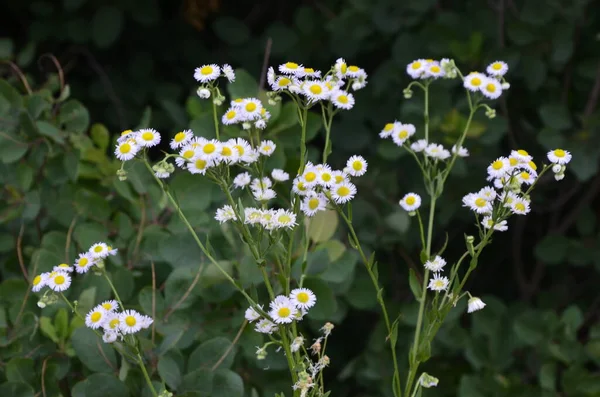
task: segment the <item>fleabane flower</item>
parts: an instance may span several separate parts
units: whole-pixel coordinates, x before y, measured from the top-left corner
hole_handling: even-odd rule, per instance
[[[331,198],[338,204],[343,204],[353,199],[357,191],[356,186],[350,182],[344,182],[334,185],[330,189]]]
[[[496,76],[502,76],[506,74],[508,70],[508,66],[505,62],[501,61],[495,61],[487,66],[486,71],[489,75]]]
[[[194,78],[198,81],[204,83],[212,81],[217,79],[220,75],[221,70],[219,66],[215,64],[207,64],[195,69]]]
[[[432,158],[441,160],[445,160],[450,157],[450,152],[446,149],[440,144],[431,143],[424,149],[425,155]]]
[[[414,193],[408,193],[399,201],[399,205],[405,210],[408,212],[413,212],[419,209],[422,201],[420,196],[418,194]]]
[[[333,184],[335,183],[335,176],[334,172],[329,165],[325,164],[318,168],[317,177],[317,183],[322,186],[325,187],[329,187]]]
[[[305,197],[301,203],[301,210],[305,215],[309,217],[314,216],[317,212],[322,211],[326,209],[327,202],[327,198],[321,193],[313,193]]]
[[[260,190],[264,190],[272,187],[273,186],[273,182],[267,177],[260,178],[262,179],[257,178],[253,179],[252,184],[251,182],[250,188],[255,191]]]
[[[336,72],[336,76],[340,79],[344,78],[346,75],[348,70],[348,66],[344,58],[338,58],[333,68]]]
[[[142,329],[142,322],[143,320],[141,314],[133,310],[126,310],[119,315],[120,327],[120,331],[124,334],[132,334],[137,332]]]
[[[418,59],[408,64],[406,68],[406,72],[414,79],[416,79],[420,78],[423,73],[424,73],[426,69],[427,61],[423,59]]]
[[[233,147],[237,150],[240,161],[248,164],[254,162],[254,151],[250,145],[247,141],[241,138],[237,138],[233,143]]]
[[[116,341],[119,335],[119,333],[111,330],[105,330],[102,337],[104,343],[112,343]]]
[[[402,146],[406,140],[413,136],[416,130],[415,126],[412,124],[400,124],[397,128],[395,127],[393,132],[391,136],[394,143],[398,146]]]
[[[303,77],[304,75],[304,67],[301,65],[297,63],[293,62],[287,62],[284,64],[279,65],[279,71],[282,73],[289,75],[293,75],[299,77]]]
[[[226,222],[230,220],[237,220],[237,218],[233,209],[231,205],[225,205],[221,208],[217,209],[215,217],[215,220],[219,221],[221,224]]]
[[[496,231],[502,232],[508,230],[507,222],[506,220],[500,221],[502,222],[497,223],[493,220],[491,216],[485,216],[481,222],[482,226],[486,229],[490,229],[492,228]]]
[[[530,212],[530,203],[527,199],[520,197],[516,197],[512,202],[510,206],[511,211],[515,214],[521,215],[525,215]]]
[[[93,329],[97,329],[101,327],[107,319],[108,313],[103,307],[99,305],[94,308],[87,314],[85,318],[85,322],[86,326]]]
[[[253,195],[256,201],[265,202],[270,200],[276,197],[276,193],[275,190],[269,188],[267,189],[261,189],[253,190]]]
[[[276,149],[276,145],[273,141],[269,140],[264,140],[266,141],[262,141],[258,149],[259,153],[265,156],[271,156],[271,155],[274,151]]]
[[[569,163],[572,157],[571,153],[568,151],[561,149],[555,149],[547,153],[547,157],[549,161],[555,164],[565,165]]]
[[[121,143],[125,142],[134,138],[135,134],[135,133],[133,130],[129,129],[121,132],[121,133],[117,140],[117,143]]]
[[[302,91],[305,96],[312,102],[316,102],[322,100],[328,99],[330,94],[330,90],[325,83],[319,80],[306,80],[302,85]]]
[[[422,152],[423,151],[428,147],[428,143],[427,140],[423,139],[421,139],[414,142],[410,145],[411,150],[412,150],[416,153]]]
[[[108,300],[98,305],[108,313],[111,313],[115,311],[119,308],[118,302],[115,300]]]
[[[516,177],[519,182],[524,184],[531,185],[535,182],[537,176],[535,172],[529,171],[522,171],[518,173],[517,173]]]
[[[289,297],[298,309],[308,310],[315,305],[317,300],[316,296],[310,289],[304,288],[299,288],[292,290]]]
[[[484,197],[477,193],[469,193],[463,197],[462,201],[464,207],[469,207],[473,211],[479,214],[489,214],[492,212],[493,208],[492,204]]]
[[[515,158],[519,163],[528,163],[532,160],[532,156],[526,151],[522,149],[518,149],[520,150],[515,150],[511,151],[511,158]]]
[[[496,198],[497,194],[496,190],[491,187],[487,186],[483,188],[477,193],[477,194],[483,198],[488,201],[492,201]]]
[[[39,275],[38,275],[33,279],[32,284],[32,291],[34,292],[38,292],[44,287],[47,285],[48,275],[47,273],[43,273]]]
[[[397,121],[392,122],[394,123],[387,123],[384,127],[380,132],[379,134],[380,138],[384,139],[389,137],[395,135],[395,133],[401,129],[402,125],[403,124]]]
[[[201,86],[197,89],[196,93],[200,99],[206,99],[210,98],[211,94],[211,91],[208,89],[202,86]]]
[[[470,313],[483,309],[486,305],[480,298],[476,297],[471,297],[468,301],[468,310],[467,308],[468,313]]]
[[[235,188],[243,188],[250,184],[251,182],[251,177],[249,173],[248,172],[244,172],[239,174],[233,179],[233,184]]]
[[[272,90],[275,91],[281,91],[285,89],[290,89],[288,88],[292,85],[299,85],[299,81],[295,80],[294,77],[290,76],[279,76],[271,85]]]
[[[192,160],[196,154],[196,149],[199,144],[193,143],[188,143],[182,147],[178,154],[175,160],[176,165],[181,168],[185,168],[188,162]]]
[[[88,252],[84,253],[81,253],[75,262],[75,271],[80,274],[85,273],[89,270],[91,266],[95,264],[95,260],[92,255]]]
[[[500,157],[497,159],[488,166],[487,171],[488,175],[493,178],[500,178],[506,175],[510,168],[510,163],[508,159],[504,157]]]
[[[259,313],[252,307],[248,307],[245,312],[245,319],[250,322],[256,321],[257,320],[261,317]],[[259,305],[260,309],[261,309],[264,307],[261,305]]]
[[[352,176],[357,177],[364,175],[367,171],[368,164],[366,160],[361,156],[357,155],[352,155],[347,161],[346,165],[348,174]]]
[[[139,146],[133,142],[129,141],[125,141],[117,144],[115,151],[115,155],[119,160],[123,161],[127,161],[133,159],[139,150]]]
[[[443,270],[444,266],[446,265],[446,261],[441,257],[436,255],[434,258],[429,260],[425,262],[424,267],[430,271],[437,273]]]
[[[193,134],[191,130],[184,130],[182,131],[177,133],[171,141],[170,144],[171,149],[175,150],[185,145],[190,142],[193,136]]]
[[[275,71],[273,67],[269,67],[267,71],[267,82],[269,85],[273,85],[276,76]]]
[[[296,216],[293,212],[289,210],[279,209],[273,215],[273,221],[277,228],[287,228],[292,229],[296,224]]]
[[[428,287],[430,290],[438,292],[446,290],[448,287],[449,281],[447,277],[442,276],[439,274],[434,274],[434,277],[430,279],[430,281]]]
[[[224,162],[228,164],[233,164],[239,161],[239,157],[238,152],[235,148],[231,139],[226,142],[222,143],[221,142],[219,155],[216,160]]]
[[[277,331],[278,327],[271,321],[267,319],[262,319],[256,324],[255,329],[256,332],[266,334],[272,334],[272,333]]]
[[[227,110],[223,115],[221,119],[222,123],[225,125],[230,125],[235,124],[241,121],[242,119],[242,113],[238,108],[234,108],[232,107]]]
[[[221,143],[215,139],[208,140],[203,138],[197,141],[198,145],[196,151],[197,157],[208,162],[214,161],[220,157],[221,149]]]
[[[320,70],[316,70],[313,68],[309,68],[305,67],[304,70],[304,75],[307,76],[315,78],[321,78],[321,76],[322,72]]]
[[[135,137],[136,141],[140,146],[145,147],[151,147],[155,146],[159,144],[161,140],[161,137],[157,130],[151,129],[142,129],[137,132]]]
[[[422,75],[422,78],[432,78],[436,79],[444,76],[445,74],[444,70],[443,69],[438,61],[431,61],[433,62],[428,62]]]
[[[289,173],[288,173],[281,169],[273,169],[271,173],[272,178],[276,181],[280,182],[284,182],[290,179]]]
[[[248,120],[258,120],[261,116],[261,112],[263,108],[261,101],[257,98],[245,98],[240,105],[240,111],[241,109],[243,119]]]
[[[270,304],[271,309],[269,314],[275,323],[280,324],[291,323],[294,319],[298,311],[293,301],[287,297],[280,295]]]
[[[501,84],[497,79],[491,78],[485,78],[483,82],[479,87],[480,91],[486,98],[491,99],[496,99],[501,96],[503,90]]]
[[[46,282],[47,286],[54,291],[59,292],[64,291],[68,289],[71,283],[71,277],[68,273],[59,271],[57,272],[52,272],[47,281]]]
[[[261,222],[262,220],[262,211],[259,209],[250,207],[244,209],[244,223],[247,224],[256,224]]]
[[[453,154],[457,154],[458,157],[467,157],[469,156],[469,152],[466,148],[462,146],[458,149],[458,153],[457,152],[457,150],[456,145],[453,145],[451,151]]]
[[[222,72],[223,74],[227,79],[230,83],[234,82],[236,77],[233,68],[228,64],[224,64],[222,67]]]
[[[487,78],[486,76],[477,72],[473,72],[464,77],[463,86],[470,91],[475,92],[479,91],[484,84]]]
[[[98,259],[103,259],[107,257],[108,257],[109,253],[108,246],[106,243],[100,242],[92,245],[88,251],[93,258]]]
[[[208,161],[200,157],[194,157],[191,162],[187,163],[187,167],[188,171],[192,174],[198,174],[205,175],[206,172],[213,164],[210,160]]]
[[[292,186],[292,192],[299,196],[305,196],[310,192],[312,191],[312,186],[314,185],[308,185],[303,181],[301,176],[297,176],[293,181]]]
[[[331,92],[330,96],[330,100],[336,108],[347,110],[352,109],[355,103],[355,100],[353,95],[342,90],[336,89]]]
[[[56,266],[54,266],[53,271],[61,271],[69,273],[72,273],[74,269],[73,267],[65,263],[63,263]]]

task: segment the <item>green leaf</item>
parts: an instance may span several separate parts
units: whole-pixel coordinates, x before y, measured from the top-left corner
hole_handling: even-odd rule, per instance
[[[116,377],[108,374],[100,373],[90,375],[86,380],[85,393],[85,397],[129,397],[129,392],[127,386]]]
[[[549,265],[557,265],[563,262],[566,258],[570,241],[564,235],[553,235],[551,234],[544,237],[534,248],[534,253],[537,259]]]
[[[184,390],[192,390],[197,392],[201,394],[201,396],[212,396],[213,385],[213,380],[214,374],[219,371],[213,372],[209,369],[197,369],[187,373],[183,378],[181,389]]]
[[[143,310],[147,315],[152,316],[152,302],[153,292],[152,287],[148,286],[142,289],[139,293],[138,297],[138,301]],[[157,315],[160,315],[164,310],[165,305],[163,296],[161,292],[157,290],[155,293],[155,311]]]
[[[409,270],[409,285],[411,290],[417,301],[420,301],[422,296],[422,286],[417,277],[415,272],[412,268],[410,269]]]
[[[224,369],[220,369],[214,372],[212,386],[213,392],[211,393],[211,397],[243,397],[244,393],[244,387],[242,379],[238,374],[232,371]]]
[[[61,124],[64,125],[67,130],[78,134],[82,134],[86,132],[89,126],[90,120],[89,112],[78,100],[70,100],[61,105],[58,119]]]
[[[105,240],[106,236],[106,229],[102,225],[97,223],[88,222],[84,223],[77,224],[75,228],[73,233],[73,237],[82,250],[87,250],[92,245],[97,242]]]
[[[36,123],[39,133],[52,139],[56,142],[60,144],[64,144],[64,133],[56,127],[48,122],[44,121],[37,121]]]
[[[355,269],[358,262],[358,256],[355,251],[345,250],[340,256],[330,263],[326,270],[320,275],[320,278],[325,281],[337,283],[345,283],[353,278]]]
[[[394,212],[385,219],[386,223],[393,229],[398,232],[402,234],[406,233],[408,231],[410,224],[410,220],[408,215],[406,211],[399,210]]]
[[[308,288],[314,292],[317,297],[317,301],[314,307],[311,308],[309,317],[313,320],[320,321],[329,321],[339,308],[333,292],[326,282],[316,278],[307,277],[305,280],[304,287]]]
[[[232,100],[233,99],[251,97],[257,97],[259,90],[258,84],[254,78],[246,70],[242,69],[236,69],[235,72],[236,76],[236,80],[232,83],[227,86],[227,90],[230,95]]]
[[[170,186],[173,191],[181,209],[185,213],[189,211],[205,211],[211,203],[212,193],[212,186],[207,179],[199,176],[188,173],[178,173],[173,179]]]
[[[133,276],[131,271],[124,267],[120,267],[112,272],[112,280],[115,287],[120,297],[123,302],[127,302],[132,296],[134,292],[135,285]]]
[[[91,329],[84,327],[80,327],[74,331],[71,340],[74,349],[80,361],[90,370],[96,372],[104,372],[109,373],[113,371],[117,368],[117,364],[115,352],[113,348],[102,341]],[[94,394],[94,396],[103,396],[109,395],[116,397],[116,395],[109,393],[104,394]],[[86,387],[86,397],[92,396],[88,392],[88,387]]]
[[[36,378],[36,372],[34,367],[34,363],[33,359],[19,357],[15,357],[6,363],[5,369],[6,379],[10,382],[22,382],[27,384],[31,384],[35,382]]]
[[[547,127],[558,130],[563,130],[568,129],[572,126],[571,117],[568,109],[564,105],[560,104],[547,104],[541,106],[539,110],[539,114],[542,121]]]
[[[62,308],[58,310],[58,311],[54,319],[54,326],[56,333],[59,338],[63,340],[67,339],[69,335],[68,320],[68,314],[66,308]]]
[[[122,9],[110,6],[101,6],[95,13],[92,19],[91,24],[92,37],[96,45],[101,48],[107,48],[119,38],[123,27],[124,19]]]
[[[313,242],[318,243],[330,240],[336,232],[339,221],[337,211],[331,209],[318,212],[307,221],[308,225],[308,236]]]
[[[162,380],[166,383],[169,388],[173,390],[177,390],[182,381],[181,372],[176,362],[171,357],[167,356],[163,356],[159,359],[157,367],[158,373]]]
[[[28,144],[17,139],[5,139],[0,136],[0,161],[5,164],[10,164],[15,162],[21,159],[25,154],[29,148]]]
[[[0,396],[21,397],[34,397],[35,395],[34,391],[32,387],[25,383],[19,382],[7,382],[0,385]]]
[[[235,347],[231,349],[231,342],[229,339],[222,337],[216,337],[203,343],[194,350],[191,354],[188,363],[188,372],[200,369],[211,369],[213,365],[219,361],[225,354],[226,356],[218,367],[221,368],[229,368],[232,366],[235,355]]]
[[[230,45],[241,45],[248,41],[250,37],[250,30],[243,21],[233,17],[228,16],[224,16],[216,19],[213,24],[213,28],[218,38]]]
[[[552,362],[548,362],[543,365],[540,369],[539,376],[540,386],[545,390],[552,391],[556,391],[556,374],[557,368],[556,363]]]
[[[91,126],[90,133],[92,140],[96,146],[98,146],[101,150],[105,151],[108,147],[110,138],[110,134],[108,130],[104,125],[99,123],[96,123]]]

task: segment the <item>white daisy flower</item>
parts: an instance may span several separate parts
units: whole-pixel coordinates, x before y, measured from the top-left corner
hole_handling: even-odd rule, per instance
[[[532,156],[528,154],[528,152],[522,149],[518,149],[520,150],[515,150],[511,151],[511,158],[515,158],[520,163],[528,163],[532,160]]]
[[[137,132],[135,137],[138,144],[143,147],[151,147],[155,146],[159,144],[161,140],[161,136],[156,130],[152,129],[142,129]]]
[[[434,277],[430,279],[429,286],[427,287],[433,291],[437,291],[438,292],[446,290],[448,286],[449,282],[448,278],[442,276],[438,274],[434,274]]]
[[[285,296],[279,295],[270,305],[271,309],[269,314],[275,323],[280,324],[291,323],[294,319],[298,311],[293,301]]]
[[[246,140],[240,138],[236,138],[233,147],[237,150],[240,161],[246,163],[250,163],[254,162],[254,153],[255,153],[250,145]]]
[[[335,185],[347,182],[349,182],[349,178],[347,173],[343,171],[339,170],[334,170],[336,171],[332,171],[333,182],[332,185]]]
[[[491,187],[487,186],[483,188],[477,193],[477,194],[488,201],[492,201],[496,198],[497,194],[496,190]]]
[[[104,343],[112,343],[116,341],[118,337],[118,333],[114,331],[108,330],[106,330],[103,334],[102,338]]]
[[[215,217],[215,220],[219,221],[221,224],[226,222],[230,220],[237,220],[237,218],[233,209],[231,205],[226,205],[221,208],[217,209]]]
[[[228,64],[224,64],[222,67],[222,72],[223,74],[227,79],[230,83],[234,82],[236,77],[233,68]]]
[[[68,289],[71,283],[71,277],[67,272],[53,272],[54,274],[50,276],[46,282],[48,287],[54,291],[59,292],[64,291]]]
[[[293,193],[300,196],[305,196],[310,192],[312,191],[311,188],[312,185],[307,185],[302,179],[300,175],[293,180],[292,189]]]
[[[208,162],[213,162],[221,156],[222,147],[220,142],[215,139],[209,140],[204,140],[199,146],[196,151],[198,157]]]
[[[531,185],[535,182],[537,174],[533,172],[524,171],[520,171],[516,176],[517,180],[521,183],[523,183],[527,185]]]
[[[277,226],[276,225],[274,221],[274,217],[276,212],[276,210],[270,209],[267,210],[263,209],[264,210],[260,210],[261,217],[260,222],[262,226],[269,230],[273,229]]]
[[[142,315],[141,325],[142,329],[146,329],[150,327],[153,323],[154,321],[152,317],[146,315]]]
[[[278,330],[277,326],[274,323],[267,319],[262,319],[257,323],[255,327],[255,331],[260,333],[267,334],[272,334],[272,333],[277,331]]]
[[[120,329],[121,321],[120,317],[120,313],[116,312],[108,312],[106,318],[106,319],[102,325],[102,326],[105,330],[112,331],[118,333]]]
[[[82,274],[82,273],[86,273],[89,269],[89,268],[95,264],[95,260],[92,255],[88,252],[84,253],[81,253],[76,261],[74,266],[76,272]]]
[[[261,119],[259,120],[257,120],[254,124],[255,127],[262,130],[266,128],[267,125],[265,120]]]
[[[48,273],[43,273],[39,275],[38,275],[33,279],[32,284],[32,291],[35,292],[39,292],[41,289],[47,285],[48,277],[49,277]]]
[[[267,73],[267,83],[272,86],[275,80],[275,72],[273,67],[269,67]]]
[[[273,221],[278,228],[287,228],[291,229],[297,225],[296,220],[296,215],[291,211],[282,209],[278,209],[273,215]]]
[[[430,157],[433,158],[437,159],[444,160],[450,157],[450,152],[447,150],[440,144],[430,143],[424,150],[425,154]]]
[[[516,197],[512,202],[510,206],[511,211],[515,214],[521,215],[525,215],[530,212],[530,202],[527,200],[523,198],[519,197]]]
[[[129,129],[121,132],[121,133],[117,140],[117,143],[121,143],[125,142],[134,138],[135,134],[135,133],[133,130]]]
[[[313,68],[306,68],[305,66],[304,71],[304,75],[307,76],[315,78],[321,78],[321,76],[322,72],[320,70],[316,70]]]
[[[188,171],[192,174],[198,174],[205,175],[206,171],[213,165],[212,162],[208,161],[205,160],[200,157],[195,157],[191,162],[187,163],[187,167]]]
[[[256,224],[261,222],[262,220],[262,213],[260,209],[249,207],[251,208],[245,208],[244,211],[244,223],[247,224]]]
[[[458,157],[467,157],[469,156],[469,152],[465,147],[461,146],[458,151]],[[452,154],[456,154],[457,150],[456,149],[456,145],[454,145],[451,150]]]
[[[506,231],[508,229],[507,222],[506,220],[500,221],[502,222],[497,223],[493,220],[491,216],[485,216],[482,221],[481,223],[482,225],[485,229],[489,229],[493,228],[494,230],[502,232],[502,231]]]
[[[243,100],[240,106],[241,112],[242,110],[243,118],[247,120],[255,120],[260,118],[263,107],[261,101],[256,98],[247,98]]]
[[[106,301],[105,301],[99,305],[98,304],[98,308],[102,308],[104,310],[108,313],[110,313],[116,311],[119,307],[118,302],[115,300],[108,300]]]
[[[569,163],[572,157],[571,153],[568,151],[561,149],[555,149],[547,153],[547,157],[549,161],[555,164],[565,165]]]
[[[469,193],[463,197],[462,201],[464,207],[469,207],[473,211],[479,214],[489,214],[492,212],[493,208],[492,204],[485,198],[480,195],[476,193]]]
[[[472,72],[464,78],[463,86],[468,90],[474,92],[478,92],[486,80],[486,76],[480,73],[476,72]]]
[[[294,338],[293,342],[291,343],[290,348],[292,352],[298,352],[303,345],[304,343],[304,338],[301,336],[297,336],[299,337]]]
[[[470,313],[483,309],[486,305],[480,298],[476,297],[471,297],[468,301],[468,313]]]
[[[292,290],[289,297],[293,303],[298,309],[302,309],[306,310],[309,309],[315,305],[317,300],[316,296],[310,289],[304,288],[298,288],[293,290]]]
[[[496,61],[487,66],[486,71],[489,75],[496,76],[501,76],[505,75],[508,70],[508,66],[505,62],[501,61]]]
[[[353,108],[355,101],[353,95],[342,90],[337,89],[332,91],[330,95],[330,99],[333,104],[336,108],[348,110]]]
[[[428,146],[428,142],[424,139],[420,139],[410,145],[411,150],[412,150],[416,153],[418,153],[424,151]]]
[[[394,143],[398,146],[402,146],[406,140],[413,136],[416,130],[415,126],[411,124],[399,124],[398,128],[394,128],[394,130],[391,136]]]
[[[315,102],[326,99],[330,96],[330,91],[326,84],[318,80],[308,80],[303,83],[302,87],[302,91],[305,96],[310,99],[311,102]]]
[[[119,160],[123,161],[127,161],[133,159],[139,150],[139,146],[133,142],[125,141],[124,142],[117,144],[115,151],[115,155]]]
[[[244,172],[239,174],[233,179],[233,184],[235,188],[243,188],[250,184],[251,180],[251,176],[248,172]]]
[[[318,183],[318,176],[319,172],[317,168],[312,165],[311,163],[307,163],[307,164],[303,173],[300,177],[301,181],[303,182],[306,187],[311,187]]]
[[[430,271],[436,273],[437,273],[443,270],[444,266],[446,265],[446,261],[441,257],[436,255],[434,258],[429,260],[425,262],[424,267]]]
[[[264,190],[273,187],[273,183],[268,177],[264,177],[260,179],[257,178],[253,179],[252,184],[251,182],[250,188],[253,190]]]
[[[204,83],[209,82],[215,80],[219,77],[220,73],[220,67],[215,64],[209,64],[195,69],[194,78],[198,81]]]
[[[306,196],[301,203],[301,210],[305,215],[309,217],[314,216],[317,212],[325,210],[327,203],[327,199],[324,194],[320,193],[315,193]]]
[[[121,313],[119,318],[120,324],[120,331],[124,334],[132,334],[137,332],[141,330],[142,326],[142,317],[139,313],[134,310],[126,310]]]
[[[510,191],[506,192],[504,192],[498,196],[498,200],[500,203],[504,203],[503,206],[509,208],[510,208],[514,201],[520,197],[515,193]]]
[[[266,156],[270,156],[274,151],[276,149],[276,145],[273,141],[269,140],[264,140],[266,141],[262,141],[258,149],[259,153]]]
[[[98,259],[102,259],[108,257],[109,253],[108,246],[106,243],[100,242],[92,245],[88,251],[93,258]]]
[[[418,59],[408,64],[406,68],[406,71],[413,79],[417,79],[421,77],[425,70],[427,62],[423,59]]]
[[[342,58],[338,58],[334,66],[334,69],[338,78],[338,79],[342,79],[346,74],[347,72],[348,66],[344,59]]]
[[[281,169],[273,169],[271,173],[272,178],[276,181],[280,182],[284,182],[290,179],[288,178],[290,177],[288,173]]]
[[[105,322],[107,318],[108,313],[103,307],[99,305],[94,308],[86,315],[85,322],[86,326],[93,329],[97,329],[101,327]]]
[[[199,98],[203,99],[207,99],[210,98],[211,94],[211,91],[208,89],[202,86],[199,86],[196,92]]]
[[[418,194],[414,193],[408,193],[399,201],[399,205],[405,210],[408,212],[412,212],[418,210],[420,207],[422,202],[421,198]]]
[[[347,160],[346,167],[348,168],[348,172],[351,176],[358,177],[363,175],[367,172],[368,164],[366,160],[361,156],[357,155],[353,155]]]
[[[359,77],[364,71],[363,69],[357,66],[353,65],[349,65],[347,68],[347,70],[346,75],[350,77],[355,78]]]
[[[253,195],[256,201],[265,202],[275,198],[276,194],[275,190],[271,189],[259,189],[257,190],[253,190]]]
[[[273,91],[280,91],[286,89],[290,89],[288,88],[292,85],[299,85],[300,83],[299,81],[290,76],[280,76],[275,80],[273,84],[271,84],[271,87]]]
[[[245,319],[250,322],[252,322],[257,320],[262,316],[252,307],[250,307],[246,309],[245,314]],[[262,304],[261,306],[260,304],[259,306],[262,311],[263,307]]]
[[[221,120],[224,125],[230,125],[235,124],[241,121],[242,117],[242,115],[241,111],[237,108],[229,108],[223,115]]]
[[[344,182],[333,186],[330,190],[331,196],[334,201],[338,204],[342,204],[347,202],[351,200],[355,195],[357,191],[356,186],[350,182]]]
[[[236,163],[239,159],[238,151],[235,148],[231,141],[229,141],[220,144],[220,153],[216,160],[224,162],[228,164],[232,164]]]
[[[194,143],[189,143],[191,144],[187,144],[180,150],[179,155],[175,160],[176,165],[181,168],[185,168],[187,163],[193,159],[196,155],[196,148],[198,145]]]
[[[353,91],[357,91],[367,86],[367,74],[362,68],[358,76],[354,79],[353,80],[351,87]]]
[[[171,141],[170,144],[171,149],[175,150],[189,143],[191,140],[193,136],[193,132],[192,131],[188,129],[177,133]]]
[[[67,264],[63,263],[53,267],[53,271],[61,271],[69,273],[72,273],[74,270],[74,268]]]
[[[394,132],[399,130],[403,124],[397,121],[392,122],[394,123],[387,123],[384,127],[379,133],[379,137],[383,139],[387,138],[393,135]]]
[[[496,99],[501,96],[502,92],[502,88],[500,82],[493,78],[485,78],[483,84],[480,85],[480,90],[485,97],[491,99]]]
[[[299,77],[303,77],[304,75],[304,67],[294,62],[287,62],[287,63],[279,65],[279,71],[282,73],[289,75],[294,75]]]
[[[500,178],[506,175],[510,168],[510,163],[508,159],[504,157],[500,157],[497,159],[488,166],[487,171],[488,175],[493,178]]]
[[[435,61],[431,61],[433,62],[428,62],[423,73],[422,74],[421,78],[432,78],[436,79],[442,77],[444,77],[445,73],[439,62]]]
[[[324,164],[317,168],[318,172],[317,173],[317,184],[324,187],[329,187],[335,183],[335,173],[328,164]]]

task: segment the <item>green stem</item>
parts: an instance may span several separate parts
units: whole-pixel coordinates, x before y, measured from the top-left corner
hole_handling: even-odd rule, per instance
[[[138,351],[137,356],[138,364],[144,375],[144,377],[154,397],[158,397],[158,394],[155,389],[143,362],[143,360],[141,355]]]
[[[322,115],[325,129],[326,133],[326,137],[325,146],[323,152],[323,164],[326,164],[328,156],[331,152],[330,147],[331,143],[330,142],[330,138],[331,126],[333,118],[332,108],[331,102],[329,102],[328,107],[328,111],[329,117],[326,116],[325,107],[323,104],[321,105],[322,109]]]
[[[213,100],[212,104],[213,110],[213,118],[215,127],[216,139],[219,140],[220,138],[219,129],[219,125],[217,115],[217,108],[215,103]]]
[[[120,305],[122,310],[125,310],[123,303],[114,285],[110,279],[107,273],[106,268],[104,268],[103,271],[103,275],[107,281],[111,289]]]
[[[290,343],[287,337],[286,330],[283,326],[282,328],[281,326],[280,333],[282,340],[282,344],[284,349],[290,372],[292,379],[294,385],[298,380],[297,374],[295,370],[295,365],[293,360],[293,356],[291,350]],[[296,396],[299,394],[295,390],[292,395]]]
[[[300,158],[300,165],[299,172],[300,176],[304,171],[305,166],[306,162],[306,154],[307,156],[306,149],[306,138],[307,118],[307,114],[308,110],[305,106],[302,113],[301,126],[302,131],[301,135]]]
[[[429,141],[429,105],[429,83],[426,83],[423,89],[424,91],[424,123],[425,139],[428,143]]]
[[[386,327],[388,337],[391,337],[392,333],[392,329],[387,310],[376,275],[374,273],[370,263],[363,251],[355,231],[351,222],[339,206],[335,205],[335,207],[346,223],[348,227],[356,248],[360,255],[374,287],[377,292],[377,299],[383,315]],[[391,350],[394,368],[394,379],[393,387],[396,397],[401,397],[401,385],[395,347],[390,343]]]
[[[451,171],[458,156],[459,150],[463,144],[474,115],[478,107],[473,107],[470,97],[470,94],[468,94],[470,108],[470,112],[463,132],[456,145],[456,149],[448,165],[444,171],[442,180],[441,185],[443,186]]]

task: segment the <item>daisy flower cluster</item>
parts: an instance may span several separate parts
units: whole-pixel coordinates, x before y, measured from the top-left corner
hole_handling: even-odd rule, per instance
[[[106,343],[114,343],[118,338],[123,339],[124,335],[137,333],[141,330],[146,329],[152,325],[153,321],[151,317],[141,314],[134,310],[125,310],[121,312],[118,311],[119,307],[118,303],[114,300],[108,300],[89,311],[85,318],[85,323],[87,327],[96,330],[100,328],[104,331],[102,340]]]
[[[245,319],[252,323],[256,321],[255,328],[256,332],[267,334],[271,334],[278,331],[278,326],[302,320],[305,314],[307,314],[308,310],[316,304],[317,297],[310,289],[304,288],[298,288],[291,291],[288,296],[282,295],[277,296],[269,305],[268,317],[264,317],[252,307],[248,308],[245,313]],[[261,310],[263,306],[259,306]]]
[[[238,98],[230,102],[230,108],[222,115],[222,123],[225,125],[241,124],[243,129],[247,130],[253,126],[262,130],[266,128],[267,123],[271,116],[269,112],[265,108],[262,103],[258,98]]]
[[[367,73],[360,67],[353,65],[348,65],[343,58],[339,58],[327,73],[293,62],[289,62],[279,65],[277,73],[273,67],[268,68],[267,81],[275,95],[271,95],[272,100],[276,101],[281,100],[279,93],[288,93],[295,94],[304,99],[308,105],[320,102],[329,102],[337,109],[350,110],[356,103],[353,94],[349,90],[357,91],[365,87],[367,83]]]
[[[207,64],[195,69],[194,76],[195,80],[201,83],[197,89],[197,95],[202,99],[206,99],[210,98],[214,91],[215,94],[213,98],[213,102],[218,105],[221,105],[224,99],[217,88],[215,86],[216,80],[220,77],[225,77],[230,83],[235,81],[236,76],[232,67],[228,63],[221,66],[215,64]]]
[[[439,61],[431,59],[417,59],[407,65],[406,70],[407,74],[411,76],[414,79],[419,79],[423,80],[427,79],[448,78],[455,78],[457,75],[457,70],[453,60],[445,58]]]
[[[161,140],[160,134],[155,129],[141,129],[136,131],[128,130],[123,131],[117,140],[117,144],[115,150],[115,156],[122,161],[127,161],[134,158],[142,148],[155,146],[159,144]]]
[[[430,259],[425,262],[424,267],[428,270],[433,273],[433,277],[429,281],[428,288],[433,291],[438,292],[445,291],[448,287],[449,283],[449,279],[441,274],[446,264],[446,262],[441,256],[437,255],[431,259]]]
[[[36,276],[32,282],[32,290],[39,293],[45,286],[51,290],[57,292],[62,292],[66,290],[70,287],[72,280],[72,273],[74,272],[82,274],[88,272],[92,267],[96,266],[99,268],[103,267],[103,262],[107,257],[117,255],[117,250],[103,242],[99,242],[92,245],[88,251],[79,254],[73,265],[63,263],[55,266],[51,272],[46,272]]]

